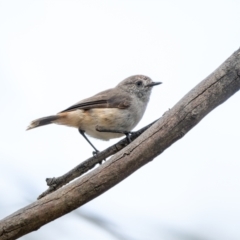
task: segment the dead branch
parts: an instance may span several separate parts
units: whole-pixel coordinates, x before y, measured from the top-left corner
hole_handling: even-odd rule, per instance
[[[121,140],[117,143],[94,156],[82,162],[74,168],[65,174],[59,177],[47,178],[46,181],[49,188],[38,197],[38,199],[40,199],[45,196],[56,190],[78,177],[89,171],[108,157],[116,153],[125,147],[130,143],[126,137],[125,139]],[[154,122],[131,134],[131,141],[133,141],[139,136],[147,129],[155,123],[157,121],[154,121]]]

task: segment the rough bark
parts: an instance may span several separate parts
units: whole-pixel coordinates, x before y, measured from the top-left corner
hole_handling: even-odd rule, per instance
[[[45,224],[81,206],[109,189],[160,154],[172,144],[181,138],[211,111],[222,103],[240,89],[240,50],[238,50],[229,58],[214,72],[208,77],[200,83],[186,95],[170,110],[159,120],[128,146],[117,153],[108,161],[91,172],[60,189],[33,203],[7,217],[0,222],[0,240],[11,239],[15,239],[34,230],[38,229]]]

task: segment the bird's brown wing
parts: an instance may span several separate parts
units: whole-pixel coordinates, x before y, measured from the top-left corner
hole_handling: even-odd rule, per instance
[[[73,111],[78,109],[82,109],[86,110],[94,108],[115,108],[124,109],[129,107],[131,102],[131,99],[127,93],[118,91],[117,93],[111,89],[104,91],[97,94],[89,98],[83,100],[79,102],[60,112],[60,113]]]

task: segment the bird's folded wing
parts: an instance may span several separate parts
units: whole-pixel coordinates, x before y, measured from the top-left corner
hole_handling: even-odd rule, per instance
[[[89,98],[83,100],[79,102],[60,112],[60,113],[65,112],[73,111],[78,109],[82,109],[87,110],[94,108],[115,108],[124,109],[129,107],[131,102],[131,100],[130,96],[125,93],[112,91],[112,88],[108,90],[104,91],[97,94]]]

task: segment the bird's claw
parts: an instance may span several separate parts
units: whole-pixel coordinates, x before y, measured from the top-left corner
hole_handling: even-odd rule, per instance
[[[131,143],[132,140],[131,139],[132,132],[125,132],[126,137],[128,141],[128,143]]]
[[[100,151],[96,150],[92,152],[93,156],[96,156],[99,152]]]

